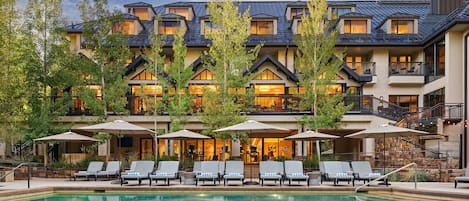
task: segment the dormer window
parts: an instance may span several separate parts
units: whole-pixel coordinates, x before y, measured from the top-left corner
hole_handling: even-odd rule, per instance
[[[272,21],[263,21],[258,20],[260,21],[251,21],[250,32],[254,35],[273,35],[274,33],[274,22]]]
[[[367,21],[366,19],[362,20],[350,19],[349,20],[345,19],[344,22],[343,29],[343,33],[346,34],[366,34],[367,32]]]
[[[414,30],[414,20],[392,20],[391,23],[391,33],[394,34],[411,34],[415,33]]]
[[[205,35],[211,31],[216,29],[216,26],[211,23],[212,22],[207,19],[203,20],[202,21],[201,26],[202,24],[201,30],[201,34],[204,35]]]
[[[185,17],[185,20],[189,21],[193,21],[192,20],[194,16],[194,12],[192,6],[188,5],[172,5],[168,7],[166,7],[166,13],[169,14],[174,14],[179,15]]]
[[[189,13],[188,8],[178,7],[174,8],[168,8],[168,13],[172,13],[183,16],[187,19],[188,19],[189,15]]]
[[[306,14],[308,9],[304,7],[293,7],[289,8],[290,10],[290,12],[288,18],[290,20],[294,18],[295,16],[302,15]]]
[[[330,12],[331,10],[331,18],[329,19],[334,20],[335,20],[339,18],[341,16],[348,13],[352,12],[352,7],[331,7]]]
[[[116,23],[113,27],[112,31],[114,32],[112,33],[116,33],[120,32],[125,35],[135,35],[135,21],[127,21],[120,23]]]
[[[180,26],[180,21],[162,21],[158,23],[158,33],[164,35],[172,35],[177,34],[178,30]]]
[[[133,15],[139,17],[140,20],[142,20],[146,21],[151,20],[151,15],[150,17],[149,9],[147,8],[133,8]]]

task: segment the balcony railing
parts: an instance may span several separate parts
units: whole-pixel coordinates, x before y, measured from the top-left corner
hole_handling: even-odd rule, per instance
[[[389,76],[422,76],[424,75],[423,62],[390,62],[389,67]]]
[[[354,70],[357,74],[361,76],[366,75],[376,75],[376,63],[374,62],[346,62],[346,64],[350,69]]]

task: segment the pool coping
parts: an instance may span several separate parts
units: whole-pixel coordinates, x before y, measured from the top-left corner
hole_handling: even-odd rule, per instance
[[[155,192],[160,191],[164,192],[191,191],[204,191],[208,192],[225,191],[235,192],[244,191],[263,192],[261,191],[270,192],[274,191],[277,192],[325,192],[323,193],[332,192],[344,193],[347,192],[354,192],[355,188],[353,187],[326,187],[322,186],[308,187],[301,186],[295,187],[289,187],[285,188],[276,186],[251,187],[239,186],[231,186],[227,187],[219,186],[185,187],[171,186],[154,186],[150,187],[136,186],[127,186],[97,187],[77,186],[73,187],[55,186],[49,187],[42,187],[27,189],[0,191],[0,199],[7,197],[22,197],[56,193],[75,191],[86,193],[103,192],[120,192],[124,191],[131,192]],[[392,195],[405,195],[418,198],[425,197],[442,197],[446,199],[469,200],[469,193],[450,192],[429,190],[397,187],[366,187],[361,190],[361,192],[371,193],[370,194],[383,192]]]

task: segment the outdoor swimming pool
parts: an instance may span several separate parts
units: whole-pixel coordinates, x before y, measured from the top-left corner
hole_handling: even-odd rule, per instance
[[[54,194],[31,198],[21,199],[23,201],[128,201],[193,201],[272,201],[276,200],[295,201],[376,201],[388,201],[397,200],[401,201],[420,200],[418,199],[408,199],[400,197],[393,197],[381,195],[357,194],[350,193],[348,194],[332,194],[303,192],[291,192],[287,193],[283,192],[279,193],[271,192],[238,192],[234,193],[230,192],[225,193],[221,192],[208,192],[204,193],[198,192],[183,192],[161,193],[156,192],[149,194],[137,194],[133,193],[125,194],[115,194],[111,193],[95,194],[85,194],[81,193],[73,194]]]

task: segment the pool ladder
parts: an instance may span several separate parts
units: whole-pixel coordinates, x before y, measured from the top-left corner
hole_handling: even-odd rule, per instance
[[[30,188],[31,172],[31,163],[27,162],[23,163],[21,163],[14,168],[10,171],[4,175],[0,177],[0,180],[2,180],[8,176],[8,175],[13,174],[15,170],[19,169],[20,167],[25,166],[27,165],[28,179],[27,181],[28,189]]]
[[[415,163],[411,163],[404,166],[390,172],[371,181],[355,188],[355,192],[357,192],[362,188],[380,180],[386,178],[391,175],[400,171],[408,168],[412,166],[415,168],[413,168],[414,172],[414,187],[416,190],[417,186],[417,164]]]

